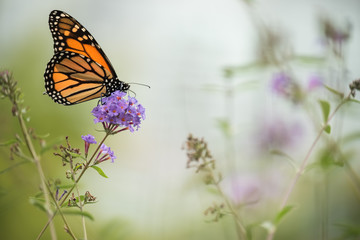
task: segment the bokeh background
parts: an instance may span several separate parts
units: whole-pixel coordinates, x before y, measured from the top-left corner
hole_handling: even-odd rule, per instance
[[[90,112],[97,102],[93,101],[69,107],[55,104],[44,93],[43,73],[53,52],[51,35],[48,26],[48,14],[54,9],[62,10],[73,16],[91,32],[110,59],[120,79],[126,82],[136,82],[150,85],[151,89],[137,85],[130,86],[146,110],[147,117],[138,132],[117,134],[106,141],[118,157],[114,163],[105,163],[102,168],[110,178],[102,178],[94,171],[87,172],[80,185],[82,192],[87,190],[97,197],[99,203],[86,207],[96,221],[87,221],[89,239],[237,239],[231,215],[216,223],[208,222],[210,216],[204,216],[204,210],[220,199],[209,192],[193,169],[186,169],[186,155],[182,147],[189,133],[205,138],[217,163],[217,168],[224,176],[224,187],[235,202],[249,197],[256,201],[240,210],[247,224],[255,224],[273,219],[286,189],[296,171],[280,157],[268,154],[269,144],[291,155],[296,163],[300,164],[311,144],[317,131],[310,116],[320,125],[322,115],[316,99],[333,100],[324,88],[317,89],[308,97],[311,115],[302,106],[276,95],[271,89],[271,80],[275,73],[290,67],[302,86],[306,86],[309,76],[315,75],[334,88],[346,92],[349,82],[360,77],[360,2],[356,0],[333,1],[325,0],[310,1],[263,0],[253,1],[219,0],[162,0],[78,1],[0,0],[0,69],[10,69],[24,94],[25,105],[29,106],[29,124],[39,136],[46,136],[47,144],[58,143],[68,136],[73,146],[84,147],[80,135],[93,134],[98,140],[102,135],[100,125],[95,125]],[[325,223],[329,240],[343,237],[341,224],[357,225],[360,221],[359,198],[345,169],[332,167],[328,175],[317,169],[302,177],[289,202],[296,207],[280,226],[274,239],[321,239]],[[46,222],[45,214],[29,203],[29,198],[39,192],[39,180],[33,164],[24,164],[0,175],[0,239],[34,239]],[[342,45],[342,57],[334,57],[326,44],[321,21],[325,17],[341,29],[350,29],[351,35]],[[333,127],[334,139],[359,130],[360,108],[355,103],[340,114]],[[12,117],[10,104],[3,99],[0,103],[0,143],[14,138],[19,131],[18,122]],[[263,67],[256,63],[263,59],[262,50],[276,46],[280,53],[295,56],[312,56],[302,61],[290,61],[284,65],[271,63]],[[66,181],[60,159],[55,158],[50,151],[41,158],[47,178]],[[14,164],[17,160],[10,160],[8,147],[0,147],[0,171]],[[350,160],[355,172],[359,173],[358,142],[349,146],[353,154]],[[81,217],[68,217],[76,233],[81,236]],[[55,219],[59,239],[67,239],[61,219]],[[265,239],[266,230],[258,226],[253,229],[254,239]],[[271,30],[278,45],[272,45],[267,30]],[[328,215],[325,222],[321,218],[325,208]],[[310,162],[316,162],[316,151]],[[47,232],[43,239],[50,239]]]

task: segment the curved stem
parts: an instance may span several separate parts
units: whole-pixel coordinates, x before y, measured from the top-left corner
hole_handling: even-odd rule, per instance
[[[82,215],[82,224],[83,228],[84,240],[87,240],[87,233],[86,226],[85,217],[86,216]],[[81,200],[80,194],[77,186],[76,185],[76,189],[79,200],[79,203],[80,211],[83,212],[83,202]]]
[[[77,240],[76,236],[75,236],[70,227],[70,226],[67,221],[64,215],[60,209],[60,207],[57,201],[53,195],[52,194],[48,194],[51,196],[54,203],[56,207],[57,211],[59,211],[60,214],[66,227],[66,230],[72,238],[73,240]],[[48,184],[46,184],[48,191],[51,192],[50,188]]]
[[[74,185],[72,187],[65,196],[63,196],[62,200],[59,205],[60,206],[64,205],[63,204],[74,189],[77,185],[77,183],[78,183],[85,172],[89,167],[100,147],[104,142],[110,134],[108,133],[107,132],[105,136],[96,149],[90,159],[85,165],[78,178],[74,181]],[[54,211],[54,212],[39,234],[37,238],[37,240],[40,239],[43,234],[49,225],[51,223],[57,212],[58,211]]]
[[[327,120],[324,124],[322,128],[320,130],[315,139],[311,145],[305,157],[302,162],[301,166],[300,167],[289,186],[289,187],[284,197],[280,206],[280,209],[283,209],[287,204],[290,196],[293,191],[296,184],[300,177],[303,173],[310,157],[310,156],[319,140],[322,134],[327,127],[329,123],[333,118],[334,116],[343,104],[345,104],[349,100],[351,95],[350,94],[345,98],[343,99],[335,109],[329,116]],[[276,230],[275,229],[269,233],[267,237],[267,240],[272,240]]]
[[[38,172],[40,178],[41,190],[43,191],[44,195],[45,203],[45,207],[47,215],[49,221],[51,221],[53,213],[52,212],[50,206],[49,193],[46,184],[46,179],[40,162],[40,158],[37,154],[34,147],[28,132],[28,130],[20,110],[19,110],[18,106],[15,102],[14,104],[14,108],[15,107],[17,111],[17,115],[21,129],[25,139],[26,145],[32,157],[33,162],[34,162]],[[57,238],[55,228],[53,223],[52,222],[50,226],[51,238],[52,240],[56,240]]]
[[[77,184],[76,187],[75,187],[79,201],[79,207],[81,212],[83,212],[83,201],[82,203],[81,198],[79,190]],[[82,213],[81,219],[82,217],[82,224],[83,228],[84,240],[87,240],[87,233],[86,229],[85,218],[83,214]],[[72,178],[72,180],[75,180],[75,175],[73,163],[72,157],[70,155],[70,166]],[[62,212],[60,211],[62,210],[58,209],[60,213]]]
[[[223,192],[220,186],[218,181],[217,181],[211,168],[207,168],[210,173],[210,175],[215,186],[217,190],[221,195],[224,200],[226,205],[229,209],[232,215],[234,216],[235,220],[235,224],[237,232],[239,239],[241,239],[246,240],[247,238],[246,230],[243,223],[242,219],[233,207],[230,201],[226,195]]]
[[[230,210],[235,219],[236,223],[236,227],[239,238],[240,239],[242,239],[246,240],[247,238],[246,230],[242,221],[242,220],[239,215],[233,207],[229,200],[222,191],[219,185],[217,184],[216,183],[216,187],[224,199],[225,201],[225,203]]]

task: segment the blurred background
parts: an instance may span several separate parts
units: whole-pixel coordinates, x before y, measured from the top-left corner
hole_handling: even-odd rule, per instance
[[[146,119],[136,133],[125,132],[109,138],[107,142],[117,157],[115,163],[108,162],[101,166],[109,178],[103,178],[94,171],[88,171],[80,185],[81,192],[90,191],[99,202],[85,207],[96,219],[87,221],[89,239],[237,239],[232,216],[227,216],[215,223],[203,212],[215,202],[221,202],[218,196],[210,192],[194,169],[186,169],[187,156],[182,147],[189,133],[205,139],[223,177],[222,186],[234,204],[242,205],[239,211],[248,226],[253,225],[253,239],[264,239],[267,231],[258,224],[274,218],[289,183],[296,173],[293,167],[281,156],[269,153],[274,149],[290,155],[296,165],[300,165],[321,125],[322,115],[318,99],[329,101],[333,110],[338,100],[322,84],[329,86],[348,95],[348,83],[360,77],[360,2],[356,0],[335,1],[323,0],[312,1],[260,0],[256,1],[216,0],[160,0],[80,1],[0,0],[0,70],[9,69],[23,91],[29,124],[39,136],[46,136],[46,144],[59,143],[65,144],[65,136],[69,137],[71,144],[83,150],[81,135],[92,134],[98,139],[102,138],[101,125],[94,125],[91,111],[98,101],[92,101],[68,107],[56,104],[44,93],[44,70],[53,53],[53,43],[48,26],[48,14],[55,9],[64,10],[87,28],[104,50],[122,81],[149,84],[151,89],[137,85],[130,86],[137,98],[146,109]],[[343,137],[360,131],[360,112],[358,104],[353,103],[346,106],[333,121],[331,136],[326,134],[310,158],[311,171],[302,176],[288,203],[296,207],[279,226],[274,239],[358,239],[359,235],[349,235],[350,228],[360,234],[359,187],[356,181],[359,170],[359,141],[353,141],[345,146],[338,144]],[[29,203],[29,198],[39,192],[39,179],[33,164],[24,164],[0,175],[0,227],[2,239],[34,239],[46,222],[45,214]],[[17,120],[11,115],[11,105],[3,99],[0,103],[0,143],[15,138],[15,134],[20,134]],[[66,180],[61,160],[53,156],[52,150],[41,156],[46,178]],[[315,166],[329,150],[330,142],[346,156],[352,170],[347,170],[346,165],[334,164],[322,168]],[[0,147],[0,171],[16,164],[17,159],[9,160],[9,147]],[[69,239],[58,216],[55,221],[59,239]],[[81,237],[81,219],[69,216],[70,221],[76,234]],[[42,239],[50,239],[48,231]],[[341,157],[333,162],[345,160]]]

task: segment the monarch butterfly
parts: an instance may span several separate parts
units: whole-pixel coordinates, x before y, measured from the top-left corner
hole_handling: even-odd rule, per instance
[[[56,103],[67,105],[72,105],[105,96],[109,96],[114,91],[119,90],[124,92],[129,89],[130,85],[119,80],[109,60],[99,45],[94,38],[77,20],[66,13],[58,10],[53,10],[49,16],[49,26],[54,42],[54,55],[47,65],[44,75],[46,94],[50,96]]]

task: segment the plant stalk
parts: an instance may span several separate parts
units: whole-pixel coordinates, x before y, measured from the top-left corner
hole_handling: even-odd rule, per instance
[[[45,204],[45,208],[49,222],[52,218],[53,213],[50,207],[49,193],[46,184],[46,179],[40,162],[40,158],[37,154],[31,140],[31,138],[29,135],[28,130],[22,115],[16,103],[14,103],[14,107],[16,108],[16,114],[18,118],[21,129],[25,139],[26,145],[32,157],[33,162],[34,162],[38,172],[40,178],[41,190],[42,190],[44,194]],[[55,228],[53,223],[51,223],[50,226],[51,239],[53,240],[57,240],[57,237]]]
[[[68,192],[62,199],[64,199],[60,202],[59,206],[62,206],[63,204],[74,189],[77,184],[80,180],[83,175],[90,165],[96,155],[96,154],[100,148],[100,147],[105,141],[110,134],[108,133],[107,132],[105,136],[96,149],[90,159],[85,165],[78,178],[74,181],[74,185],[72,187]],[[37,240],[39,240],[49,225],[51,223],[57,212],[58,211],[54,211],[54,212],[39,234],[37,238]]]
[[[322,134],[325,130],[327,127],[329,123],[333,118],[334,116],[341,107],[344,104],[349,101],[351,95],[349,94],[348,96],[341,101],[335,109],[329,116],[327,120],[322,127],[316,137],[309,149],[305,157],[302,162],[302,163],[300,167],[289,186],[289,187],[284,197],[280,206],[280,209],[283,209],[287,204],[290,196],[294,189],[296,184],[300,177],[303,173],[310,157],[310,156],[319,140]],[[274,236],[276,229],[275,227],[274,230],[268,233],[267,240],[272,240]]]

